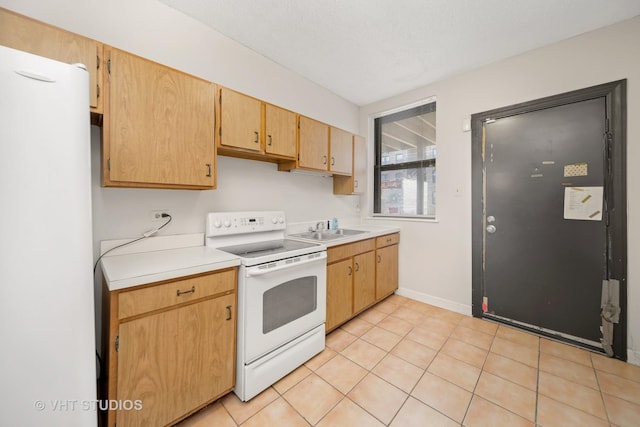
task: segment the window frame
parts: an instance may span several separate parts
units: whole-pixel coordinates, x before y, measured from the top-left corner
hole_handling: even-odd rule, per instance
[[[416,178],[417,183],[416,202],[418,205],[415,211],[419,211],[418,206],[422,205],[422,210],[424,213],[424,170],[428,167],[436,168],[437,153],[436,158],[382,165],[382,125],[388,123],[411,117],[422,114],[429,111],[437,111],[437,106],[436,97],[431,97],[390,111],[381,113],[373,117],[374,147],[374,163],[373,168],[374,174],[373,197],[373,208],[372,213],[373,217],[393,219],[413,219],[436,220],[436,214],[431,215],[423,214],[408,215],[410,214],[397,215],[383,214],[381,211],[381,190],[382,176],[383,172],[415,169],[419,172]]]

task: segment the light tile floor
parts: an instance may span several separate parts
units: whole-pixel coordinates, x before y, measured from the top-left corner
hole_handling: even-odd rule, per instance
[[[468,426],[542,426],[546,427],[591,426],[640,426],[640,367],[635,366],[504,326],[469,317],[399,296],[393,295],[328,335],[324,351],[250,401],[243,404],[232,392],[182,422],[180,427],[291,426]]]

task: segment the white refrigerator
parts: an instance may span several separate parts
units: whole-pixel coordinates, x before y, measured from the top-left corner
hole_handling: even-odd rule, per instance
[[[92,255],[89,89],[88,72],[77,65],[70,65],[0,46],[0,424],[8,426],[93,426],[97,425],[96,404],[96,373]]]

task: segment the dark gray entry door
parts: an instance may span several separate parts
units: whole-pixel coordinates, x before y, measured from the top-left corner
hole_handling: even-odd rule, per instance
[[[606,277],[606,254],[607,234],[602,193],[605,183],[605,144],[606,106],[605,97],[601,97],[484,122],[485,175],[484,262],[484,310],[486,314],[559,333],[599,347],[601,318],[600,313],[602,282]],[[588,204],[589,211],[579,211]]]

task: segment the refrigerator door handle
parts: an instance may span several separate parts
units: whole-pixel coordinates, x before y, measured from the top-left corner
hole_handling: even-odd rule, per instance
[[[32,71],[24,70],[15,70],[16,73],[24,77],[40,81],[51,83],[55,83],[57,81],[56,80],[49,77]]]

